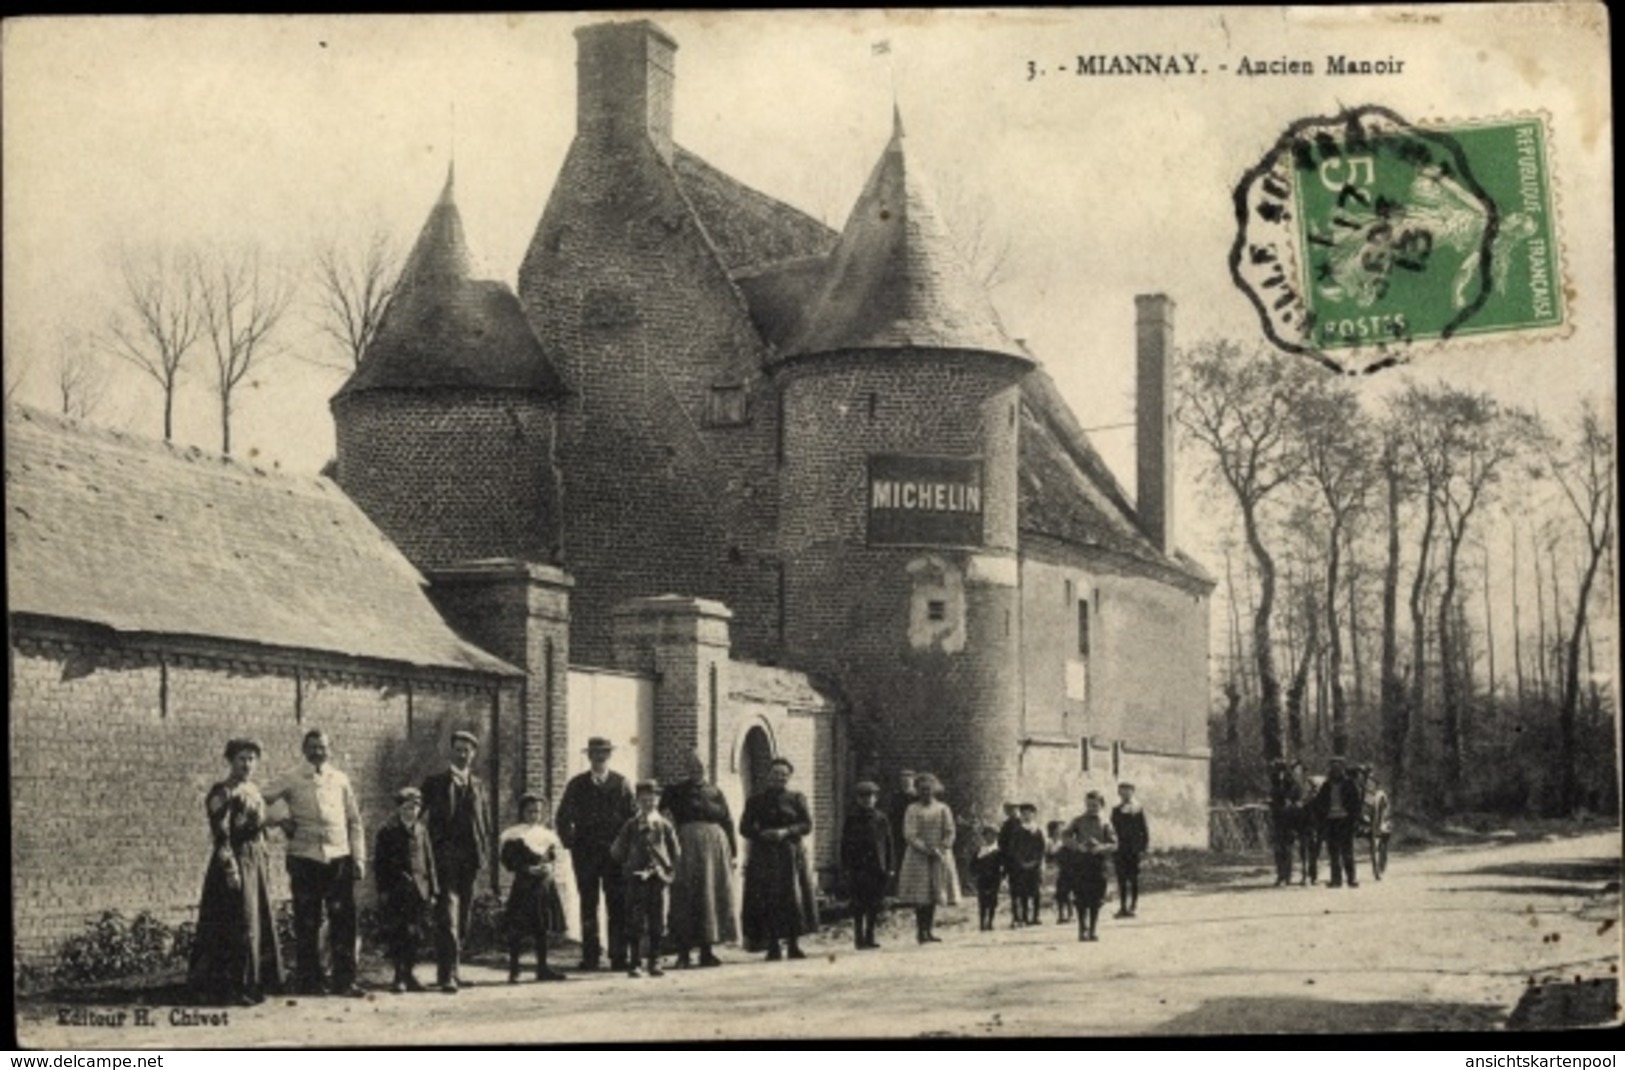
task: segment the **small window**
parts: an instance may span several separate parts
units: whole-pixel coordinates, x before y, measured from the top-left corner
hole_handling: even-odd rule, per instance
[[[931,600],[927,602],[927,613],[929,621],[938,622],[945,621],[947,617],[946,606],[946,601],[942,600]]]
[[[708,401],[706,420],[707,426],[736,426],[746,423],[747,410],[745,389],[741,386],[718,386],[711,389]]]
[[[1090,655],[1090,629],[1089,606],[1088,600],[1078,600],[1078,653],[1085,658]]]
[[[1076,595],[1076,590],[1074,581],[1067,578],[1064,582],[1064,604],[1070,605],[1075,601]]]
[[[1080,771],[1084,773],[1090,773],[1090,757],[1091,745],[1088,736],[1080,737]]]

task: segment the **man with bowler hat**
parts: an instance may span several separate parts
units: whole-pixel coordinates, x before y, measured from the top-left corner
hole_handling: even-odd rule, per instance
[[[472,763],[480,742],[472,732],[460,729],[452,734],[450,768],[425,778],[421,789],[427,824],[441,890],[435,920],[438,983],[444,993],[454,994],[462,983],[459,974],[460,949],[467,938],[477,877],[488,869],[492,835],[490,799],[484,781],[473,771]]]
[[[598,915],[600,894],[604,900],[608,916],[608,950],[612,969],[628,969],[625,923],[625,883],[610,851],[622,827],[636,814],[634,792],[625,777],[607,768],[614,748],[608,738],[590,737],[586,750],[590,769],[573,777],[566,786],[556,818],[556,833],[570,853],[579,896],[583,950],[582,969],[597,969],[603,964]]]

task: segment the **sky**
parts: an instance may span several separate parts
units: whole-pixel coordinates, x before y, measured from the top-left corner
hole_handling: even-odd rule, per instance
[[[991,12],[661,13],[656,20],[677,39],[675,138],[715,166],[838,227],[888,139],[896,101],[914,157],[950,201],[1009,247],[1005,277],[992,296],[1009,330],[1044,363],[1126,488],[1133,490],[1133,383],[1134,295],[1162,291],[1176,300],[1179,344],[1220,337],[1262,345],[1260,321],[1228,275],[1235,185],[1294,120],[1379,103],[1415,122],[1458,122],[1539,113],[1548,127],[1572,330],[1561,340],[1498,336],[1420,356],[1412,365],[1357,381],[1378,396],[1411,375],[1444,380],[1562,416],[1583,396],[1613,398],[1614,334],[1610,95],[1606,18],[1599,6],[1548,4],[1487,7]],[[46,18],[4,22],[4,356],[19,399],[51,408],[51,363],[62,339],[96,332],[116,292],[118,249],[182,243],[256,243],[288,264],[305,285],[279,336],[280,353],[244,391],[234,426],[235,452],[290,471],[316,471],[333,453],[328,401],[344,377],[315,363],[340,359],[311,328],[309,256],[327,235],[356,241],[374,224],[410,243],[456,160],[456,194],[479,273],[512,284],[574,130],[574,28],[609,15]],[[123,365],[98,418],[142,435],[161,434],[158,388]],[[1204,74],[1157,77],[1077,76],[1080,54],[1194,54]],[[201,361],[182,388],[176,439],[217,448],[217,420]],[[1321,73],[1328,55],[1405,61],[1399,75],[1333,76]],[[1235,73],[1242,60],[1312,60],[1317,75],[1248,77]],[[1200,513],[1186,471],[1181,516]]]

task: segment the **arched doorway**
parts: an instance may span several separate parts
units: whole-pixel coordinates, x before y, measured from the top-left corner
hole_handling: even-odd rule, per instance
[[[741,759],[739,765],[744,795],[747,799],[765,787],[771,762],[774,756],[771,740],[764,728],[758,725],[749,729],[744,738],[741,748]]]

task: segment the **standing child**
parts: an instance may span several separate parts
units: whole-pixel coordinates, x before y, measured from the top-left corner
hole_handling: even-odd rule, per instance
[[[1112,810],[1110,821],[1118,842],[1117,852],[1115,857],[1119,899],[1119,909],[1115,916],[1121,918],[1132,918],[1136,916],[1138,895],[1138,883],[1140,863],[1149,846],[1148,824],[1143,809],[1135,800],[1135,788],[1133,784],[1125,782],[1118,785],[1120,803]]]
[[[1019,879],[1014,874],[1012,868],[1012,839],[1021,826],[1019,803],[1007,802],[1002,805],[1004,819],[999,828],[997,840],[997,847],[1003,873],[1010,881],[1010,892],[1012,899],[1012,929],[1021,925],[1020,916],[1015,904],[1016,889]]]
[[[676,833],[671,824],[656,811],[660,790],[658,782],[643,779],[636,784],[637,813],[625,823],[611,848],[611,858],[623,868],[629,912],[627,976],[640,977],[639,950],[646,962],[648,975],[654,977],[664,976],[659,961],[664,931],[665,893],[674,876],[680,849]]]
[[[991,825],[984,825],[980,830],[980,846],[971,864],[978,900],[981,931],[991,931],[994,927],[994,922],[999,900],[999,892],[1004,870],[1003,860],[998,847],[999,830]]]
[[[1070,852],[1063,850],[1063,831],[1065,823],[1057,820],[1046,823],[1046,865],[1055,867],[1054,897],[1058,924],[1066,924],[1073,920],[1076,866],[1071,865]]]
[[[1045,853],[1045,839],[1043,829],[1038,825],[1036,805],[1024,803],[1019,806],[1020,825],[1011,835],[1007,868],[1009,869],[1013,911],[1020,925],[1038,924],[1038,909],[1042,869]]]
[[[894,850],[888,817],[876,808],[879,791],[878,785],[870,781],[862,781],[855,786],[856,808],[846,817],[841,841],[840,864],[847,883],[853,913],[855,949],[860,950],[879,948],[875,933],[893,863]]]
[[[549,933],[563,931],[565,923],[562,906],[555,879],[555,868],[562,843],[544,819],[548,809],[546,797],[533,793],[525,793],[520,800],[521,823],[504,830],[500,837],[498,853],[500,864],[515,876],[504,910],[509,959],[509,984],[519,983],[522,944],[527,937],[534,940],[537,950],[536,980],[541,981],[563,981],[566,975],[549,967],[547,960]]]
[[[422,796],[417,788],[407,787],[396,792],[397,813],[378,832],[375,848],[376,881],[379,900],[379,912],[388,952],[394,971],[393,990],[398,993],[425,991],[414,975],[418,949],[427,927],[427,915],[439,891],[435,865],[427,830],[419,820]]]
[[[1097,921],[1106,890],[1105,866],[1107,857],[1115,849],[1115,837],[1111,825],[1102,816],[1105,798],[1099,791],[1090,790],[1085,797],[1085,813],[1075,819],[1067,829],[1068,849],[1077,855],[1079,868],[1077,888],[1079,941],[1095,941]]]

